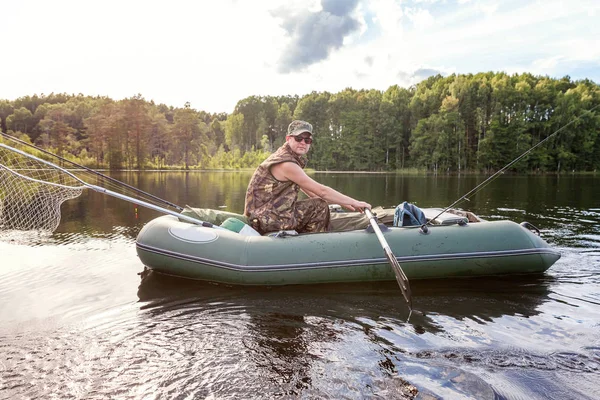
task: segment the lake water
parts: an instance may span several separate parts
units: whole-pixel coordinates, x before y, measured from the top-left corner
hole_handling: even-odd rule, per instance
[[[18,233],[0,234],[0,399],[38,398],[59,399],[332,398],[411,398],[413,384],[422,399],[599,399],[600,395],[600,176],[512,176],[502,175],[460,206],[488,219],[507,219],[530,222],[542,230],[542,236],[563,254],[561,259],[542,276],[412,282],[413,306],[424,314],[414,314],[407,322],[407,310],[396,283],[249,288],[230,287],[151,275],[142,281],[139,274],[144,270],[135,253],[135,238],[143,224],[161,214],[91,191],[62,205],[62,222],[55,234]],[[483,181],[484,176],[420,176],[316,173],[315,179],[374,205],[394,206],[406,200],[423,207],[445,207]],[[175,203],[241,212],[249,173],[232,172],[148,173],[122,173],[112,176]]]

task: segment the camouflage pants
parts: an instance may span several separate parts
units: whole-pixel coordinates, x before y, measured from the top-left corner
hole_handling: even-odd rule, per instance
[[[329,230],[330,220],[330,212],[327,202],[322,199],[316,198],[311,198],[297,201],[296,200],[294,208],[287,216],[282,218],[274,213],[270,212],[260,215],[254,215],[249,218],[250,225],[255,229],[262,234],[282,230],[295,230],[300,233],[325,232]]]
[[[328,231],[330,222],[330,211],[327,203],[325,200],[317,198],[313,198],[302,200],[296,202],[295,213],[294,213],[298,224],[295,230],[299,233],[320,232],[324,232]]]

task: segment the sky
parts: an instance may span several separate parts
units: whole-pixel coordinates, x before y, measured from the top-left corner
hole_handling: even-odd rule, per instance
[[[0,34],[3,39],[0,56],[0,99],[13,100],[24,95],[62,93],[106,96],[118,100],[140,94],[147,100],[181,108],[187,101],[197,110],[231,113],[239,100],[252,95],[302,95],[315,91],[337,92],[347,88],[385,90],[393,85],[408,87],[430,76],[485,72],[529,73],[559,78],[568,75],[574,80],[586,78],[600,84],[600,0],[284,0],[161,0],[73,0],[5,0],[0,8]]]

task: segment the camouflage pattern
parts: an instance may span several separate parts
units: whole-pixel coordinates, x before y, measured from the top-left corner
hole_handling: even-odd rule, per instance
[[[259,165],[251,179],[246,194],[244,215],[248,217],[249,224],[261,234],[282,230],[295,230],[300,233],[328,231],[329,222],[329,209],[326,201],[319,199],[312,199],[298,200],[299,186],[291,181],[281,182],[274,178],[270,171],[271,166],[284,162],[293,162],[304,168],[307,162],[306,158],[295,154],[286,143]]]
[[[289,123],[287,136],[296,136],[305,132],[309,133],[313,136],[313,128],[311,124],[307,122],[299,120],[294,120],[290,124]]]
[[[330,211],[327,202],[320,198],[307,198],[309,199],[300,200],[295,203],[294,214],[296,226],[294,229],[299,233],[320,232],[325,232],[329,230],[330,222]],[[286,230],[286,228],[279,228],[281,229]]]

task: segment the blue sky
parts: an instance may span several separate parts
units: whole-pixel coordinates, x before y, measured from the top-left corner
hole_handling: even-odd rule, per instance
[[[600,84],[600,0],[545,1],[485,0],[265,0],[261,1],[239,0],[169,1],[107,0],[65,1],[24,0],[3,5],[0,32],[4,39],[1,67],[0,98],[12,100],[20,96],[55,92],[80,93],[121,99],[140,93],[147,99],[173,106],[182,106],[188,100],[194,108],[211,112],[232,112],[238,100],[251,95],[301,95],[314,91],[337,92],[347,87],[385,89],[394,84],[407,87],[432,74],[473,73],[485,71],[524,72],[555,77],[588,78]]]

